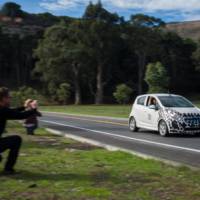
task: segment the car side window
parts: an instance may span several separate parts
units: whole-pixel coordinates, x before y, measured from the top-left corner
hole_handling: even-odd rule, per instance
[[[159,110],[160,108],[160,106],[158,102],[155,98],[156,97],[149,96],[147,100],[147,102],[146,106],[148,107],[152,105],[155,105]]]
[[[137,104],[140,105],[144,105],[145,103],[146,96],[144,96],[139,98],[138,97]]]
[[[154,97],[150,96],[149,96],[147,100],[147,106],[156,105],[158,104],[156,99]]]

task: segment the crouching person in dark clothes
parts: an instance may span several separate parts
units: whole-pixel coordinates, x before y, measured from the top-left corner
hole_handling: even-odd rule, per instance
[[[14,166],[17,160],[22,140],[20,136],[14,136],[2,137],[3,132],[4,133],[6,125],[7,120],[18,120],[25,119],[34,115],[37,113],[37,106],[36,104],[32,104],[32,109],[26,112],[24,107],[18,108],[10,108],[10,103],[11,99],[9,91],[7,88],[2,87],[1,89],[0,87],[0,154],[5,151],[9,149],[9,154],[5,165],[4,172],[6,174],[13,174],[15,173]],[[0,162],[1,160],[1,154],[0,156]]]

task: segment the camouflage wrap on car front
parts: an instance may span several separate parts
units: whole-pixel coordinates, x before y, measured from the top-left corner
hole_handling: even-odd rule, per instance
[[[159,112],[159,121],[162,120],[163,120],[167,123],[168,127],[170,133],[199,133],[200,131],[200,113],[180,113],[171,109],[160,109]]]

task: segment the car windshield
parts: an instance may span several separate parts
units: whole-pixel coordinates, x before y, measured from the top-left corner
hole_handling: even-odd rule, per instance
[[[192,103],[191,103],[187,100],[184,98],[180,96],[160,96],[158,97],[164,107],[177,107],[181,108],[188,107],[194,107]]]

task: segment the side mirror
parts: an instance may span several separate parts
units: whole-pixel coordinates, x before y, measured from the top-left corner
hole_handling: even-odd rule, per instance
[[[157,110],[155,111],[160,110],[157,108],[159,107],[155,105],[150,105],[149,108],[153,110]]]

